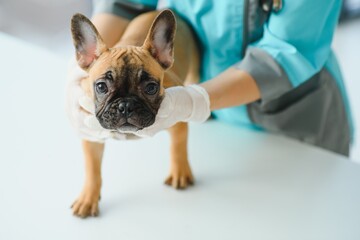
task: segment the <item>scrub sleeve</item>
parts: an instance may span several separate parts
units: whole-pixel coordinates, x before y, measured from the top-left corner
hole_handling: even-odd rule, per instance
[[[284,8],[279,13],[271,15],[269,21],[265,24],[262,39],[250,45],[243,60],[234,66],[249,73],[255,80],[261,92],[261,101],[247,105],[249,117],[256,124],[269,131],[284,135],[348,156],[353,129],[348,101],[340,71],[334,54],[331,49],[331,44],[341,7],[341,1],[333,0],[324,2],[320,0],[308,0],[304,1],[292,1],[288,4],[284,4]]]

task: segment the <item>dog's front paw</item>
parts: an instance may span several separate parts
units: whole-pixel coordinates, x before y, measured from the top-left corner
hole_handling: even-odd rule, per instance
[[[84,187],[84,188],[80,195],[77,199],[72,205],[71,207],[74,215],[80,217],[85,218],[89,216],[98,216],[99,212],[98,201],[99,203],[100,197],[100,185],[96,184],[95,186],[88,186]]]
[[[172,164],[170,172],[170,175],[166,178],[165,183],[167,185],[171,186],[176,189],[184,189],[188,187],[189,185],[193,185],[194,183],[194,178],[192,174],[190,166],[187,160],[183,162],[178,162],[174,164]]]

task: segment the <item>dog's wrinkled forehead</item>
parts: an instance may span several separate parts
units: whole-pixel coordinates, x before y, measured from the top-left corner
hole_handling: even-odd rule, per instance
[[[103,54],[99,58],[90,69],[89,74],[90,78],[92,82],[96,81],[98,78],[107,73],[111,72],[114,81],[122,81],[125,79],[129,78],[140,81],[142,74],[146,74],[153,77],[153,81],[157,81],[161,84],[164,72],[164,71],[154,60],[146,51],[139,47],[126,47],[122,48],[114,48]]]

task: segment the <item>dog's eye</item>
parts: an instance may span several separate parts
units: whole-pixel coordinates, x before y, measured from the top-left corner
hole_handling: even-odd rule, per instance
[[[108,89],[105,83],[104,82],[100,82],[96,84],[96,91],[100,94],[104,94],[108,92]]]
[[[157,93],[158,91],[158,84],[154,83],[151,83],[147,84],[145,88],[145,92],[149,95],[153,95]]]

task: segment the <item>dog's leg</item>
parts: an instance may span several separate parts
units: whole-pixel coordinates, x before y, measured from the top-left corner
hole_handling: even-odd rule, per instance
[[[170,174],[166,180],[165,179],[165,184],[169,185],[177,189],[184,189],[189,185],[193,184],[194,180],[188,160],[187,151],[188,126],[187,123],[180,122],[168,129],[170,136],[171,140],[170,153],[171,160],[170,165]]]
[[[85,161],[85,183],[82,191],[78,199],[74,202],[72,206],[73,214],[80,217],[86,217],[91,215],[93,216],[97,216],[99,212],[98,207],[98,203],[100,196],[101,185],[102,181],[101,176],[101,164],[104,148],[104,144],[102,143],[88,142],[90,141],[83,140],[82,143]]]

